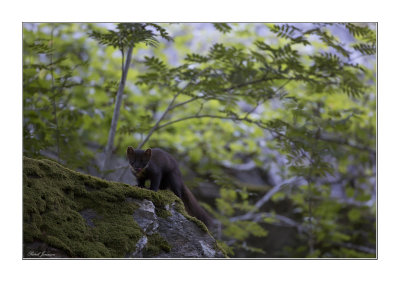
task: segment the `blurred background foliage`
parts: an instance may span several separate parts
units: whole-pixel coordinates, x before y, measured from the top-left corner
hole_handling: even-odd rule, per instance
[[[364,23],[336,23],[256,24],[236,23],[158,24],[24,23],[23,31],[23,154],[30,157],[54,159],[73,169],[110,179],[135,184],[134,179],[128,172],[125,156],[126,146],[143,147],[160,147],[172,153],[179,161],[187,185],[220,224],[213,232],[233,257],[328,257],[351,258],[376,257],[376,25]],[[128,52],[132,53],[116,130],[107,171],[102,166],[121,79]]]

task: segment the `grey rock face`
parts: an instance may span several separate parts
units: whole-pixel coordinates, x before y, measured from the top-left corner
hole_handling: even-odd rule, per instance
[[[159,226],[157,218],[154,204],[150,201],[146,200],[138,201],[140,200],[133,200],[133,198],[131,201],[136,203],[140,206],[139,207],[132,216],[146,234],[150,235],[154,234],[157,230]]]
[[[189,220],[176,210],[174,203],[165,207],[171,214],[165,218],[157,216],[153,202],[146,200],[132,200],[139,205],[133,216],[146,235],[151,235],[157,233],[171,246],[171,250],[168,252],[163,251],[154,257],[161,258],[224,258],[223,253],[217,248],[215,239],[208,233],[203,230],[195,223]],[[136,251],[128,257],[142,257],[147,243],[147,237],[143,236],[138,242]]]
[[[140,238],[136,245],[136,251],[126,257],[137,258],[141,258],[143,257],[143,253],[142,253],[145,247],[148,242],[148,238],[146,236],[142,236],[144,237]]]

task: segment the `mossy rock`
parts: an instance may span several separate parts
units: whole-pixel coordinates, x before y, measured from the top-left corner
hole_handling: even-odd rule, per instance
[[[146,235],[148,239],[144,250],[153,256],[157,256],[159,252],[163,252],[165,256],[173,246],[174,242],[165,238],[166,234],[146,234],[132,216],[138,208],[137,202],[128,200],[130,199],[151,201],[154,205],[157,217],[160,221],[171,216],[171,211],[165,208],[173,205],[176,211],[197,224],[205,235],[211,237],[202,223],[187,215],[181,201],[171,191],[161,191],[155,192],[121,183],[106,181],[95,177],[70,170],[51,160],[37,160],[24,157],[23,164],[23,228],[24,256],[29,257],[29,247],[35,245],[45,246],[62,254],[67,257],[92,258],[102,258],[124,257],[135,252],[139,239]]]

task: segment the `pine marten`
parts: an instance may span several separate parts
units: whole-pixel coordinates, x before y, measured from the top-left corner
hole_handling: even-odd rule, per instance
[[[172,190],[183,202],[186,210],[190,215],[195,217],[205,223],[209,228],[213,221],[211,217],[199,204],[192,193],[190,191],[184,184],[181,173],[179,169],[178,163],[172,155],[160,149],[156,148],[144,150],[136,149],[136,150],[129,146],[127,149],[127,156],[133,175],[136,177],[139,187],[145,188],[145,181],[150,179],[150,189],[154,191],[166,189]]]

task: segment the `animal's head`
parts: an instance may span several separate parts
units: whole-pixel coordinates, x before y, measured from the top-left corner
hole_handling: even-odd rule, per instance
[[[130,145],[127,149],[127,157],[130,165],[133,171],[136,175],[141,173],[144,171],[148,164],[150,160],[151,156],[151,149],[148,149],[144,151],[138,149],[134,150]]]

